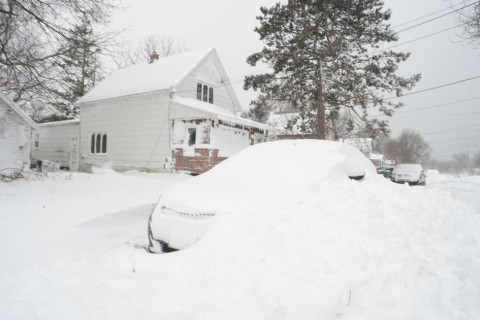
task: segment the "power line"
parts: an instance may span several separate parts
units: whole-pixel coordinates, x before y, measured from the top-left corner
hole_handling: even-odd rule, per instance
[[[412,29],[420,26],[425,24],[436,20],[454,13],[471,6],[479,2],[477,1],[472,3],[471,3],[458,9],[452,10],[452,11],[436,17],[422,22],[407,28],[403,29],[399,31],[395,32],[396,34]]]
[[[422,19],[442,12],[447,10],[452,9],[460,5],[460,2],[459,4],[453,5],[445,8],[425,15],[414,19],[409,21],[407,21],[393,27],[393,28],[397,28],[401,26],[409,24],[409,23],[417,21]]]
[[[431,106],[430,107],[418,108],[414,110],[408,110],[396,112],[397,113],[405,113],[421,111],[423,110],[437,108],[445,106],[453,105],[457,104],[471,101],[478,100],[480,99],[480,97],[478,97],[474,98],[456,101],[448,103]]]
[[[441,139],[443,140],[437,140],[431,141],[428,143],[435,143],[448,142],[452,143],[453,142],[458,142],[459,140],[462,141],[466,141],[475,139],[480,138],[480,135],[477,136],[464,138],[458,138],[458,137],[452,140],[451,139],[447,140]]]
[[[426,116],[422,116],[402,117],[396,117],[396,119],[417,119],[426,118],[445,117],[449,117],[462,116],[476,114],[480,114],[480,112],[470,112],[468,113],[454,113],[442,114],[438,114]]]
[[[438,153],[439,156],[444,156],[451,155],[452,151],[462,151],[463,147],[464,148],[466,147],[462,145],[462,146],[455,147],[450,149],[446,149],[442,150],[439,152]],[[479,151],[480,149],[477,149],[477,147],[474,147],[475,150],[471,150],[474,151]],[[435,149],[434,148],[434,152],[437,153]]]
[[[475,127],[480,126],[480,124],[476,124],[474,125],[466,126],[454,128],[452,128],[444,130],[437,131],[425,133],[421,133],[424,135],[434,134],[446,132],[450,131],[459,130],[461,129]]]
[[[473,77],[445,84],[434,87],[429,88],[404,94],[400,96],[391,97],[382,99],[383,100],[389,100],[403,97],[412,95],[429,91],[445,87],[461,83],[473,80],[479,78],[480,78],[480,75]]]
[[[468,99],[450,102],[448,103],[441,104],[428,107],[417,108],[413,110],[397,111],[396,110],[395,114],[399,114],[404,113],[415,112],[430,109],[442,107],[471,101],[478,100],[480,99],[480,97],[476,97],[474,98]],[[383,116],[385,116],[385,114],[375,114],[377,115],[372,115],[372,117]]]
[[[384,51],[400,46],[410,43],[420,40],[439,34],[456,28],[465,24],[459,24],[461,25],[456,25],[452,27],[444,29],[441,30],[424,36],[420,37],[404,42],[385,48],[372,52],[375,53]]]

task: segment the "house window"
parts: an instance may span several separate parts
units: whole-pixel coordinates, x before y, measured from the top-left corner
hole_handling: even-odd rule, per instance
[[[213,101],[214,91],[213,87],[208,87],[210,86],[201,83],[197,83],[197,100],[198,100],[211,103],[213,104]]]
[[[2,118],[0,120],[0,139],[5,139],[6,137],[6,119]]]
[[[195,144],[196,142],[196,128],[188,128],[188,145],[191,146]]]
[[[209,89],[209,100],[208,102],[212,104],[213,104],[213,91],[214,93],[213,89],[214,90],[211,86]]]
[[[107,147],[107,136],[105,133],[102,138],[102,153],[106,153]]]
[[[197,83],[197,100],[202,100],[202,85],[201,83]]]
[[[95,149],[96,153],[100,153],[101,149],[101,134],[97,134],[96,137],[96,147]]]
[[[94,154],[95,152],[95,134],[92,134],[91,139],[91,153]]]
[[[34,146],[37,150],[39,147],[39,134],[35,134]]]
[[[107,134],[103,133],[93,133],[91,137],[91,148],[90,150],[92,154],[103,154],[107,153]]]

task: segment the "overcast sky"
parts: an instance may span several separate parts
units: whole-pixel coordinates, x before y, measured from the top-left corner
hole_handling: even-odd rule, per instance
[[[186,41],[192,50],[212,47],[216,48],[231,80],[244,109],[248,109],[250,100],[256,96],[251,93],[243,92],[243,76],[254,71],[245,61],[249,55],[261,49],[262,44],[253,29],[258,25],[256,18],[261,6],[270,6],[279,1],[271,0],[185,0],[169,1],[147,0],[122,0],[123,9],[118,10],[114,17],[113,24],[117,28],[129,27],[123,37],[134,41],[152,33],[165,35]],[[406,105],[389,120],[393,138],[398,136],[403,129],[413,129],[421,133],[434,150],[433,155],[436,159],[447,160],[453,153],[466,152],[468,144],[469,153],[480,152],[480,78],[401,98]],[[421,72],[422,80],[412,92],[430,88],[474,77],[480,75],[480,48],[473,49],[462,43],[456,35],[459,30],[453,29],[413,42],[399,46],[394,50],[411,52],[411,58],[401,66],[400,72],[403,76]],[[398,31],[450,12],[449,7],[459,8],[475,1],[445,0],[385,0],[385,7],[392,10],[391,24]],[[399,33],[399,44],[455,26],[458,22],[453,14]],[[435,12],[439,12],[411,23],[405,23]],[[470,101],[448,104],[470,99]],[[379,114],[372,110],[371,115]]]

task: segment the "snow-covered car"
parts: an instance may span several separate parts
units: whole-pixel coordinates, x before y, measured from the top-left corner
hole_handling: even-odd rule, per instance
[[[393,181],[397,183],[407,183],[411,185],[426,185],[426,177],[423,169],[421,165],[417,164],[400,164],[396,166],[393,172]]]
[[[216,218],[245,203],[260,203],[266,199],[272,203],[281,199],[287,199],[295,194],[308,194],[317,185],[329,181],[354,179],[359,181],[367,174],[376,175],[375,167],[359,150],[347,144],[330,141],[310,140],[284,140],[254,145],[229,158],[206,173],[173,186],[162,194],[149,219],[148,229],[149,251],[155,253],[169,252],[188,248],[200,240]]]
[[[376,168],[378,174],[382,175],[386,178],[388,179],[390,178],[395,167],[393,166],[381,166]]]

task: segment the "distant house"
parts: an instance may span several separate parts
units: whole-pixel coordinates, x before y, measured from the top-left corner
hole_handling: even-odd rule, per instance
[[[380,154],[371,153],[368,158],[369,158],[370,161],[377,167],[383,166],[387,164],[386,161],[387,161],[384,155]]]
[[[373,145],[373,140],[370,138],[350,138],[341,140],[340,141],[354,146],[360,150],[376,167],[386,166],[390,166],[395,165],[393,161],[389,160],[382,154],[374,152]]]
[[[30,167],[31,150],[38,147],[38,126],[20,107],[0,92],[0,174],[10,174],[15,171],[24,169]]]
[[[266,123],[268,125],[272,127],[275,135],[278,139],[316,139],[318,135],[311,133],[306,133],[304,128],[309,126],[307,119],[302,119],[302,114],[297,110],[290,110],[286,111],[278,111],[271,113]],[[333,124],[331,120],[326,120],[326,139],[335,141],[335,134],[333,128]]]
[[[373,140],[370,138],[359,138],[351,137],[353,138],[341,139],[340,138],[340,142],[343,142],[351,145],[355,147],[361,151],[365,156],[369,158],[372,153],[373,155]]]
[[[214,50],[191,52],[164,58],[149,64],[136,65],[114,71],[86,95],[76,102],[80,109],[79,138],[78,150],[80,166],[107,166],[122,170],[134,168],[159,171],[184,171],[194,173],[203,173],[230,156],[248,146],[263,141],[267,138],[269,126],[239,117],[241,107],[216,51]],[[73,127],[72,122],[56,125],[51,124],[41,128],[50,132],[58,131],[41,144],[49,145],[50,158],[60,154],[59,150],[65,151],[68,144],[66,140],[55,142],[51,141],[59,138],[61,128]],[[63,153],[63,159],[67,160],[67,154]],[[46,154],[41,146],[41,153]]]

